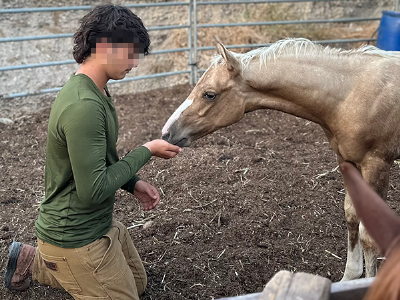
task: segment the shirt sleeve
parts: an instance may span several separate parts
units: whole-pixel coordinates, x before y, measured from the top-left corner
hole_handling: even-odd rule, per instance
[[[134,189],[136,184],[139,180],[141,180],[139,176],[137,175],[136,175],[131,179],[124,185],[121,188],[126,191],[132,194],[134,193]]]
[[[130,187],[136,183],[135,173],[148,162],[151,157],[151,153],[148,148],[141,146],[134,150],[117,162],[109,166],[106,165],[107,146],[106,133],[106,113],[104,108],[100,104],[93,100],[82,100],[65,109],[60,118],[60,124],[62,132],[64,133],[78,196],[83,202],[89,206],[100,203],[114,194],[116,190],[127,184],[131,180]]]

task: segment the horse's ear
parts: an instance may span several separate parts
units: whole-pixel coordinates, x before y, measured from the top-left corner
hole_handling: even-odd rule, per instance
[[[385,202],[363,179],[359,171],[350,163],[342,163],[340,166],[346,188],[351,198],[358,217],[360,218],[368,232],[378,245],[383,255],[388,254],[388,251],[393,242],[397,241],[400,237],[400,219],[396,214]]]
[[[224,60],[227,66],[230,71],[239,70],[240,70],[240,63],[229,50],[228,51],[217,36],[214,36],[215,44],[218,54],[220,54]]]

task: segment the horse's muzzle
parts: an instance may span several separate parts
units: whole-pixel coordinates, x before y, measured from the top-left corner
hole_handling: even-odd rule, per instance
[[[188,138],[183,138],[179,140],[173,140],[173,138],[171,138],[171,134],[169,132],[162,136],[162,138],[163,140],[168,142],[174,145],[176,145],[180,147],[187,147],[191,144],[190,143]]]

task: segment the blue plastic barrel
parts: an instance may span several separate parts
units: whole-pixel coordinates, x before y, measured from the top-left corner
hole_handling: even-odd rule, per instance
[[[382,11],[383,14],[380,23],[377,40],[376,46],[382,50],[395,51],[400,51],[400,12],[390,11]]]

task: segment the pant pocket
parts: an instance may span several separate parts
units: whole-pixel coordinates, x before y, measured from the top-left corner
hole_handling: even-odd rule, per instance
[[[81,288],[74,277],[67,260],[65,257],[61,257],[51,256],[44,254],[40,251],[44,264],[48,270],[56,279],[59,283],[65,290],[71,294],[76,294],[82,292]]]
[[[122,250],[121,244],[118,239],[119,231],[117,227],[112,227],[112,228],[107,235],[103,236],[100,242],[88,248],[88,253],[91,260],[93,264],[94,271],[94,275],[100,283],[101,282],[105,287],[113,283],[122,277],[125,273],[127,268],[127,264],[124,256]]]
[[[107,251],[110,246],[110,240],[108,237],[104,236],[103,237],[90,244],[79,249],[79,252],[83,252],[86,253],[87,251],[88,259],[86,260],[87,264],[87,267],[93,272],[98,268],[104,258],[105,255]]]

